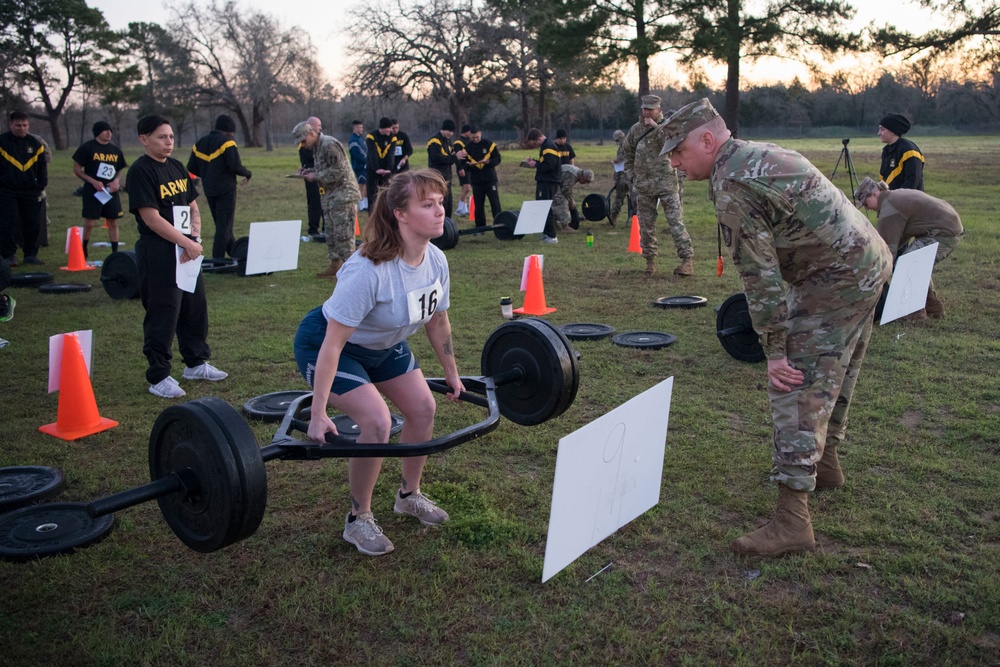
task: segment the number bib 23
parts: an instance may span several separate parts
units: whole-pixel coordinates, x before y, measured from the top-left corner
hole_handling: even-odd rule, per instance
[[[409,292],[407,298],[409,317],[409,323],[412,324],[424,323],[428,321],[437,309],[438,303],[442,293],[442,287],[439,281],[435,281],[435,283],[427,287]]]
[[[187,235],[191,235],[191,210],[190,206],[173,206],[173,217],[174,227],[183,234]]]

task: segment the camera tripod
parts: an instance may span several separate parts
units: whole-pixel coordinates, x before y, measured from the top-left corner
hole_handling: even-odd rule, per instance
[[[842,159],[845,167],[847,169],[851,188],[849,195],[852,199],[859,183],[854,164],[848,146],[850,139],[845,137],[842,141],[843,147],[837,162],[831,176],[831,179],[835,177]]]

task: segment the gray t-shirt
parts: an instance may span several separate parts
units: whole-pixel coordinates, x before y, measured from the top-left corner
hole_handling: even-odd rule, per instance
[[[376,265],[359,253],[354,253],[337,273],[337,285],[332,295],[323,305],[324,317],[355,329],[348,342],[373,350],[383,350],[395,346],[417,331],[435,312],[447,310],[449,306],[450,284],[448,265],[444,253],[437,247],[429,244],[420,266],[411,267],[399,258]]]

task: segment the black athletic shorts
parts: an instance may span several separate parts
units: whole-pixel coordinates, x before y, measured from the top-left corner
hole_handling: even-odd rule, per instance
[[[83,197],[82,216],[85,220],[116,219],[123,217],[124,214],[118,192],[113,193],[111,199],[106,204],[102,204],[93,194],[85,191]]]

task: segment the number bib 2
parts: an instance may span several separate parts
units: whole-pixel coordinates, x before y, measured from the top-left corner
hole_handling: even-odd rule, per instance
[[[191,210],[190,206],[173,206],[173,217],[174,227],[183,234],[187,235],[191,235]]]
[[[438,306],[438,301],[442,292],[442,287],[439,280],[436,280],[434,284],[424,288],[412,291],[407,294],[407,299],[409,318],[409,324],[418,324],[428,322]]]

